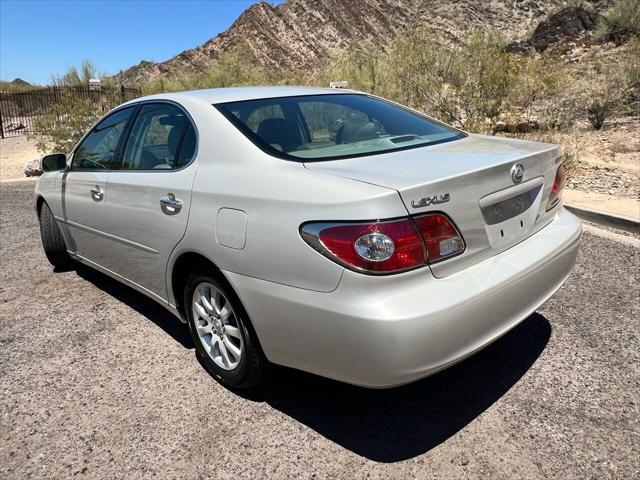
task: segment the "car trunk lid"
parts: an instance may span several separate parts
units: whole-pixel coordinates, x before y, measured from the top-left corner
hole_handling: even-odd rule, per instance
[[[435,277],[447,276],[499,253],[522,241],[551,221],[554,212],[546,212],[546,205],[560,159],[559,148],[550,144],[476,135],[470,135],[461,140],[432,146],[357,158],[318,162],[309,162],[304,165],[312,171],[344,177],[397,190],[408,212],[413,215],[431,212],[444,212],[455,224],[465,240],[466,248],[462,255],[430,265]],[[523,168],[522,177],[512,178],[512,172],[518,164]]]

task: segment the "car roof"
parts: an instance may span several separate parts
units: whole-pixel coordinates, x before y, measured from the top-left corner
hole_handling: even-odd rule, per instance
[[[186,97],[201,100],[207,103],[211,104],[260,99],[308,95],[336,94],[347,93],[357,93],[350,90],[330,88],[304,87],[291,86],[268,86],[264,87],[245,87],[217,88],[169,93],[156,94],[135,99],[133,102],[145,100],[157,99],[173,100],[178,101]]]

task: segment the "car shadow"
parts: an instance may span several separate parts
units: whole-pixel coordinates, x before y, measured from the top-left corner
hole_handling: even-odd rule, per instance
[[[462,429],[502,397],[529,369],[545,349],[551,334],[551,325],[544,316],[534,313],[511,331],[483,350],[462,362],[426,379],[406,386],[385,390],[374,390],[357,387],[288,368],[278,367],[271,381],[255,391],[234,391],[248,400],[265,403],[354,453],[375,461],[389,463],[406,460],[425,453],[442,443]],[[129,306],[159,327],[184,347],[191,349],[193,345],[187,327],[160,305],[133,289],[89,267],[78,265],[75,269],[78,275],[113,297]]]
[[[74,269],[78,275],[121,302],[127,305],[152,322],[160,328],[177,342],[185,348],[190,349],[194,348],[193,343],[188,330],[188,326],[180,321],[163,307],[153,300],[132,288],[125,285],[96,270],[78,263]]]
[[[533,314],[514,329],[487,348],[457,365],[424,380],[402,387],[386,390],[371,390],[352,386],[290,369],[280,369],[270,383],[257,392],[244,395],[249,399],[266,403],[354,453],[378,462],[396,462],[412,458],[434,448],[458,432],[503,396],[528,370],[544,350],[550,337],[551,325],[541,314]]]

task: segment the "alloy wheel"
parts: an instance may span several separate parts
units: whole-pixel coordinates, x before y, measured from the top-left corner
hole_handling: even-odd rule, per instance
[[[244,341],[240,329],[240,323],[232,306],[222,291],[211,283],[204,282],[197,285],[193,293],[192,306],[193,320],[200,340],[209,356],[217,366],[225,370],[233,370],[238,366],[242,358],[244,350]]]

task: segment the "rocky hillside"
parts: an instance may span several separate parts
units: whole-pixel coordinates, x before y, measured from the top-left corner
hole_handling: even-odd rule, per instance
[[[424,23],[439,31],[446,40],[454,41],[470,29],[489,29],[501,32],[515,39],[524,37],[552,12],[572,2],[568,0],[505,0],[501,1],[475,0],[290,0],[275,7],[265,2],[256,3],[242,13],[229,29],[200,46],[183,52],[166,61],[158,63],[144,61],[118,74],[116,79],[123,84],[139,83],[160,78],[206,70],[225,52],[244,41],[254,54],[259,64],[269,69],[303,69],[306,73],[317,68],[319,61],[330,49],[354,46],[365,41],[374,42],[383,48],[398,32]],[[598,10],[610,2],[606,0],[591,0],[591,4]]]
[[[572,44],[579,43],[583,44],[589,42],[588,33],[596,28],[597,13],[587,10],[579,5],[572,5],[560,9],[541,21],[532,33],[529,38],[517,40],[507,46],[508,51],[523,52],[532,49],[540,53],[551,47],[558,49],[565,50]]]

